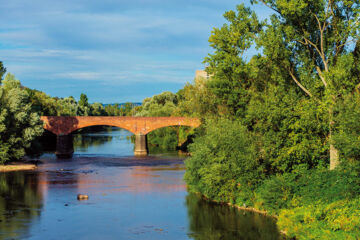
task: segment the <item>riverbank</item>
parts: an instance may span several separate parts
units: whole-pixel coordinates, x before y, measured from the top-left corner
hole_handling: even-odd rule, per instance
[[[229,202],[221,202],[214,200],[210,199],[198,192],[196,193],[194,193],[203,199],[207,201],[212,202],[216,204],[223,205],[227,205],[230,207],[232,207],[238,209],[239,211],[243,211],[260,214],[274,219],[277,221],[279,217],[276,215],[274,215],[265,210],[260,210],[253,207],[244,206],[240,206]],[[289,238],[287,234],[287,231],[283,230],[280,229],[279,232],[281,235],[282,239],[297,239],[295,238]]]
[[[360,199],[358,193],[357,175],[349,175],[346,168],[332,171],[322,170],[306,171],[300,175],[288,174],[273,177],[266,180],[251,193],[251,203],[241,203],[240,199],[232,203],[218,199],[209,198],[198,192],[196,193],[207,201],[222,205],[228,205],[240,210],[258,213],[276,219],[276,224],[283,239],[358,239],[360,222],[360,210],[358,207],[360,203]],[[233,192],[233,196],[239,193]]]
[[[0,172],[20,171],[33,170],[37,168],[38,167],[34,164],[25,162],[9,162],[11,163],[7,163],[4,165],[0,165]]]

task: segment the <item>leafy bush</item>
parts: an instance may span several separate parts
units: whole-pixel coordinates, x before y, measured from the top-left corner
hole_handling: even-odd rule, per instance
[[[256,206],[276,213],[281,209],[311,204],[317,201],[320,201],[325,204],[340,200],[354,198],[360,195],[360,172],[354,164],[350,166],[344,166],[334,171],[330,171],[322,168],[309,170],[303,168],[299,168],[291,173],[288,173],[281,175],[272,176],[264,181],[264,182],[256,191]]]
[[[210,120],[205,123],[205,132],[203,136],[198,136],[190,147],[190,151],[193,155],[185,161],[187,170],[184,176],[190,191],[199,192],[207,197],[218,201],[242,204],[243,203],[250,204],[252,196],[252,191],[262,178],[263,175],[259,163],[256,158],[257,152],[252,143],[254,139],[249,133],[246,128],[238,122],[224,119],[218,120]]]
[[[291,205],[291,200],[294,194],[294,175],[288,174],[282,175],[277,175],[265,180],[263,184],[256,190],[256,204],[255,204],[257,208],[266,209],[267,211],[274,212],[278,211],[280,209],[287,208]]]

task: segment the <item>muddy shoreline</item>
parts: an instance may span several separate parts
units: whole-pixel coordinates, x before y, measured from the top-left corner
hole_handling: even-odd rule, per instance
[[[4,172],[19,171],[34,170],[37,168],[37,164],[32,161],[24,160],[20,161],[16,161],[5,163],[4,165],[0,165],[0,172]]]

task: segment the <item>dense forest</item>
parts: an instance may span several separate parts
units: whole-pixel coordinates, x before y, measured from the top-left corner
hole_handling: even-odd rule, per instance
[[[201,118],[203,124],[199,129],[179,128],[163,128],[149,134],[149,144],[171,149],[178,148],[193,142],[188,148],[192,155],[186,161],[185,179],[191,192],[198,193],[211,200],[264,210],[278,217],[277,226],[290,237],[301,239],[358,239],[360,233],[360,76],[359,1],[299,0],[254,0],[252,4],[264,4],[275,12],[268,20],[260,20],[254,10],[239,4],[234,11],[228,11],[224,15],[227,22],[220,28],[214,28],[209,39],[213,51],[203,60],[210,78],[197,78],[176,93],[167,92],[145,99],[140,107],[104,105],[99,103],[89,104],[87,97],[83,94],[77,103],[73,97],[60,99],[49,97],[44,93],[23,87],[12,74],[7,74],[0,89],[0,161],[20,158],[42,132],[39,115],[73,115],[189,116]],[[5,69],[1,64],[1,75],[5,73]]]

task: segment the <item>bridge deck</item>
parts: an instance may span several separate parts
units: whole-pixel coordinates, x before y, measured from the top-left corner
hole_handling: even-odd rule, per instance
[[[41,119],[44,123],[44,128],[52,132],[57,135],[67,135],[74,131],[85,127],[102,125],[109,126],[113,126],[125,129],[137,135],[140,134],[146,134],[150,132],[159,128],[170,126],[184,126],[197,127],[202,123],[198,118],[180,117],[126,117],[104,116],[76,116],[72,117],[64,116],[42,116]]]

